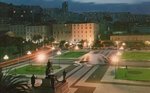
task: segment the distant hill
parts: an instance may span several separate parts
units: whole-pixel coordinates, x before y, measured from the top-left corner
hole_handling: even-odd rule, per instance
[[[150,2],[139,3],[135,4],[122,4],[124,3],[118,4],[102,4],[86,3],[82,3],[70,1],[68,1],[69,5],[69,10],[71,11],[82,12],[93,11],[108,12],[128,12],[142,14],[150,14]],[[60,8],[61,6],[61,2],[62,4],[63,0],[54,0],[50,1],[36,0],[1,0],[1,2],[5,2],[10,3],[17,5],[22,5],[20,4],[27,5],[38,5],[44,8],[53,8],[55,7]]]

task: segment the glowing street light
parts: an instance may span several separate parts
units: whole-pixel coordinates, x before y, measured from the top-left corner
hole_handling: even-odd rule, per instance
[[[32,54],[30,50],[29,52],[28,50],[27,55],[31,55]]]
[[[52,57],[54,54],[53,55],[53,50],[55,50],[55,49],[54,45],[51,49],[52,51],[51,50],[52,53]]]
[[[74,49],[77,50],[79,50],[79,48],[77,44]]]
[[[119,50],[117,53],[117,56],[121,56],[122,54]]]
[[[122,46],[118,49],[120,50],[124,50],[124,47]]]
[[[123,46],[127,45],[125,44],[127,43],[122,43]]]
[[[61,55],[61,51],[57,51],[57,54],[58,56]],[[60,57],[59,59],[59,68],[60,66]]]
[[[8,57],[10,56],[6,55],[2,58],[6,61],[10,58]],[[7,68],[7,67],[6,66],[6,68]]]
[[[42,54],[37,55],[37,58],[38,62],[42,63],[43,62],[46,60],[46,55],[44,53],[40,53]]]
[[[55,50],[55,47],[54,46],[50,49]]]
[[[112,61],[115,66],[115,79],[116,77],[116,65],[118,65],[119,60],[118,56],[113,56],[111,59]]]
[[[117,50],[119,46],[119,41],[115,41],[115,42],[117,46]]]
[[[4,60],[8,60],[9,58],[8,54],[7,56],[6,54],[3,58]]]
[[[32,54],[30,50],[29,52],[28,50],[27,55],[31,55]],[[32,65],[30,60],[29,59],[29,63]]]

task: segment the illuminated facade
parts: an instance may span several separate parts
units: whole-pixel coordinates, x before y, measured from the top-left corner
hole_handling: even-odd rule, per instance
[[[95,23],[75,23],[77,24],[72,24],[72,42],[78,42],[82,40],[89,42],[93,42],[97,36],[98,34],[99,29],[99,25]]]
[[[54,24],[53,27],[53,37],[54,37],[56,41],[61,41],[63,40],[75,43],[80,42],[82,40],[92,43],[94,41],[98,34],[99,29],[99,25],[95,23],[76,23],[74,24]]]
[[[116,35],[114,36],[110,36],[110,40],[115,41],[150,41],[150,35],[119,35],[121,36],[117,35],[119,36]]]

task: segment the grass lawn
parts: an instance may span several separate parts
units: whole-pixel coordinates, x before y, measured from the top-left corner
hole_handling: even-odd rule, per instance
[[[65,53],[59,56],[56,57],[58,58],[77,58],[87,53],[88,52],[69,52]]]
[[[134,61],[139,61],[140,62],[141,61],[145,61],[150,60],[150,52],[124,52],[122,56],[122,59]]]
[[[146,68],[130,68],[126,69],[124,68],[120,68],[117,70],[116,77],[118,79],[132,80],[141,81],[150,81],[150,69]]]
[[[45,68],[46,70],[45,66],[35,65],[28,65],[17,69],[15,69],[9,72],[12,74],[31,74],[40,75],[44,75],[45,73]],[[58,66],[53,66],[54,71],[55,70],[61,68]]]

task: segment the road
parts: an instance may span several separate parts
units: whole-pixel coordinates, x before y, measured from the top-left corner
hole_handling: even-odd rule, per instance
[[[3,62],[0,63],[0,68],[4,68],[10,66],[20,63],[27,62],[29,60],[35,60],[35,59],[37,56],[38,55],[42,53],[49,56],[51,52],[51,50],[49,49],[43,49],[38,51],[37,51],[33,53],[30,55],[25,55],[21,57],[20,57],[10,60]],[[46,60],[48,60],[47,58]]]

